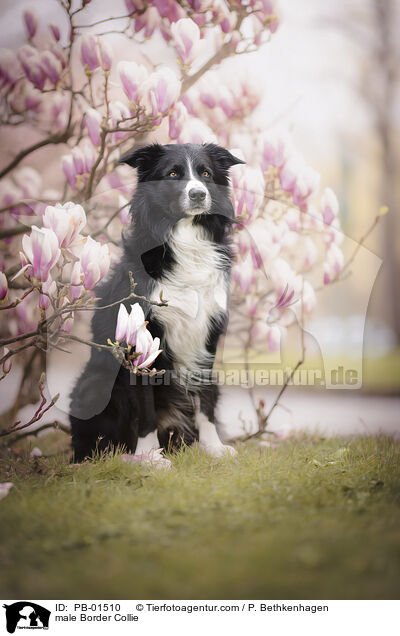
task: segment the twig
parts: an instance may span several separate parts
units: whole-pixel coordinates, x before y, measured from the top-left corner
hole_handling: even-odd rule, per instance
[[[42,408],[47,404],[47,399],[44,395],[43,391],[45,378],[45,374],[43,373],[39,381],[39,388],[41,399],[40,405],[31,419],[26,423],[20,426],[19,427],[20,422],[18,421],[11,426],[10,428],[0,432],[0,437],[3,437],[26,428],[37,421],[42,418],[45,413],[55,404],[59,397],[59,393],[54,396],[46,407],[47,408]]]
[[[70,429],[66,426],[57,421],[53,421],[55,422],[44,424],[32,431],[28,431],[21,434],[17,436],[9,441],[8,445],[11,446],[20,441],[24,438],[31,436],[37,436],[41,432],[50,428],[52,428],[56,430],[60,430],[69,435],[70,435]]]

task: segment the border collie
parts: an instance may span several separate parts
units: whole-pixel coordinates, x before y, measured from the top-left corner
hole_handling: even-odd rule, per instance
[[[161,290],[169,306],[161,307],[140,301],[148,322],[148,329],[153,337],[160,337],[162,352],[153,364],[158,370],[165,369],[166,373],[153,378],[131,375],[108,351],[92,349],[90,360],[71,394],[70,420],[75,461],[81,461],[98,451],[111,450],[119,447],[136,454],[147,453],[159,447],[169,448],[198,440],[201,449],[215,457],[235,450],[220,441],[215,424],[215,413],[218,396],[218,386],[210,380],[218,340],[226,327],[231,264],[232,260],[231,237],[234,212],[229,196],[229,167],[242,162],[225,149],[213,144],[176,144],[163,145],[156,144],[136,149],[121,160],[138,170],[138,183],[131,205],[131,225],[123,238],[123,257],[105,281],[95,289],[99,307],[109,305],[128,296],[130,291],[128,272],[132,271],[137,286],[134,292],[151,300],[159,300]],[[93,340],[101,345],[114,336],[119,305],[95,312],[92,321]]]

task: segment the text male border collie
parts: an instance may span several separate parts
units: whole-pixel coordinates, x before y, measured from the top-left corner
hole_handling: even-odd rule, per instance
[[[141,301],[151,335],[160,337],[163,351],[152,365],[159,369],[167,369],[165,376],[159,376],[154,384],[134,375],[132,384],[129,371],[123,368],[109,352],[92,349],[91,357],[72,394],[70,415],[75,462],[90,457],[94,451],[124,447],[129,452],[143,453],[168,444],[190,443],[197,439],[202,449],[215,457],[234,450],[220,442],[215,425],[215,412],[218,396],[218,387],[207,379],[207,371],[212,369],[218,340],[226,325],[231,263],[231,234],[234,212],[229,196],[228,170],[233,165],[242,162],[225,149],[213,144],[154,145],[137,149],[122,160],[138,170],[138,183],[131,207],[132,225],[123,239],[123,257],[104,283],[95,289],[99,306],[109,305],[129,295],[129,271],[133,272],[137,294],[158,301],[161,289],[169,307],[158,307]],[[119,305],[95,312],[92,320],[93,340],[101,345],[114,338]],[[186,382],[171,380],[171,371],[188,370]],[[192,371],[203,372],[205,382],[189,382]]]

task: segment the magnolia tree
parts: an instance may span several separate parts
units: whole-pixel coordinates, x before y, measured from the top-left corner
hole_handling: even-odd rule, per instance
[[[151,139],[166,143],[219,142],[247,162],[231,170],[231,194],[236,214],[235,241],[237,246],[232,285],[231,327],[246,354],[258,346],[274,352],[291,325],[303,326],[305,316],[315,310],[317,289],[338,279],[343,267],[336,195],[327,187],[318,195],[320,176],[306,163],[284,130],[256,125],[254,115],[263,95],[259,80],[233,66],[236,57],[253,52],[272,37],[279,23],[270,0],[249,0],[233,2],[203,0],[146,2],[126,0],[126,15],[90,21],[97,0],[59,1],[65,16],[59,24],[45,24],[31,9],[22,12],[28,41],[17,50],[3,49],[0,54],[1,123],[23,147],[2,164],[0,188],[0,312],[2,316],[0,365],[3,379],[18,362],[24,369],[15,403],[5,415],[2,434],[10,434],[38,420],[58,398],[46,399],[43,388],[44,354],[50,348],[68,349],[68,342],[77,339],[91,347],[105,348],[133,373],[154,373],[160,344],[147,330],[132,278],[130,296],[121,300],[117,330],[102,344],[81,339],[71,333],[74,322],[95,306],[94,287],[105,277],[114,258],[118,258],[117,246],[121,231],[129,222],[129,202],[133,192],[132,171],[118,162],[124,152]],[[37,397],[38,382],[42,401],[30,422],[15,423],[18,408]],[[261,433],[268,418],[263,403],[254,401]],[[168,64],[152,63],[151,44]],[[49,155],[54,169],[50,180],[45,175]],[[160,298],[160,306],[169,300]]]

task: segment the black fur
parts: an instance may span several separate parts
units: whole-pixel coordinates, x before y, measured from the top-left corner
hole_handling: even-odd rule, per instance
[[[211,174],[208,178],[196,177],[202,180],[211,196],[211,209],[206,213],[195,216],[192,223],[202,225],[209,238],[225,257],[223,266],[229,274],[231,259],[231,233],[233,210],[228,191],[228,171],[231,166],[242,162],[217,145],[171,145],[161,146],[156,144],[135,150],[122,160],[138,170],[138,184],[131,206],[132,222],[123,239],[123,256],[105,282],[95,289],[99,307],[113,303],[129,295],[128,271],[132,271],[136,284],[136,293],[149,298],[157,280],[168,270],[173,277],[175,262],[174,255],[168,243],[169,234],[176,223],[186,215],[177,202],[188,179],[186,172],[187,156],[197,168],[200,175],[206,169]],[[176,445],[183,440],[189,444],[198,437],[194,425],[194,395],[199,396],[201,409],[211,422],[215,422],[215,409],[218,397],[218,387],[210,383],[200,387],[195,383],[182,386],[176,382],[166,384],[164,377],[159,375],[153,385],[135,375],[136,384],[132,385],[129,372],[121,366],[109,352],[92,349],[91,358],[72,391],[70,413],[74,459],[80,461],[98,451],[120,447],[130,452],[135,452],[138,437],[158,429],[158,435],[161,446]],[[163,351],[152,365],[159,369],[174,370],[174,360],[162,327],[153,315],[150,303],[141,302],[148,324],[148,328],[153,337],[160,336]],[[92,322],[93,340],[100,344],[106,344],[108,338],[114,338],[118,309],[116,305],[110,309],[95,311]],[[227,320],[226,315],[213,317],[210,321],[207,349],[213,358],[203,366],[211,368],[219,337],[225,328]],[[160,417],[170,411],[180,413],[180,422],[185,424],[162,429],[159,425]],[[177,178],[171,178],[172,170],[177,174]]]

